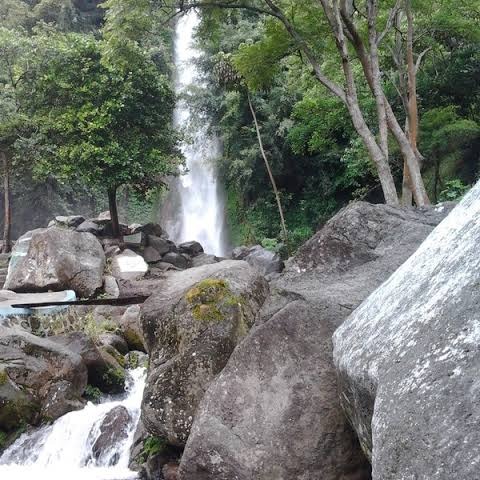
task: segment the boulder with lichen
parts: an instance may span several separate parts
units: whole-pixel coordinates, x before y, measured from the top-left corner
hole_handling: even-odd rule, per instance
[[[229,261],[179,272],[172,272],[162,288],[143,305],[142,326],[147,348],[150,354],[150,365],[142,410],[142,418],[146,428],[151,434],[163,438],[171,445],[182,446],[187,440],[197,407],[210,383],[223,368],[235,347],[245,336],[253,324],[257,313],[265,300],[268,290],[265,280],[246,263],[239,261]]]

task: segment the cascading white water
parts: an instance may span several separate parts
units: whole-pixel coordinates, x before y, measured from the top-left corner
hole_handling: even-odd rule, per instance
[[[90,403],[82,410],[68,413],[49,426],[43,427],[32,433],[24,434],[0,456],[0,479],[5,480],[66,480],[129,480],[137,478],[137,473],[128,469],[130,450],[140,415],[140,408],[145,382],[146,371],[142,367],[129,372],[125,397],[118,400],[107,400],[97,405]],[[103,452],[97,461],[92,454],[92,448],[100,433],[99,428],[108,412],[119,406],[126,407],[131,419],[128,425],[128,436],[122,441],[118,442],[107,452]],[[115,465],[110,465],[115,458]]]
[[[163,213],[163,222],[171,238],[176,242],[196,240],[202,244],[206,252],[221,256],[226,254],[223,198],[217,179],[217,173],[213,162],[220,152],[219,140],[208,134],[208,123],[205,119],[202,125],[191,128],[190,141],[183,144],[182,151],[185,157],[187,173],[182,175],[179,179],[172,182],[170,195],[166,202],[168,206]],[[194,85],[198,88],[201,84],[194,61],[200,54],[192,45],[194,32],[199,22],[199,16],[193,11],[179,19],[176,29],[175,46],[175,61],[177,73],[176,82],[176,92],[180,95]],[[184,99],[180,99],[175,112],[175,123],[180,129],[190,124],[191,116],[189,108]]]

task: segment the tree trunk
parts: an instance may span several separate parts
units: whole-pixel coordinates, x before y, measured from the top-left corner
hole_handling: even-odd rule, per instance
[[[399,201],[393,177],[386,154],[389,150],[385,145],[385,151],[378,144],[373,134],[369,128],[362,113],[358,100],[355,80],[352,68],[347,44],[345,39],[343,26],[341,18],[341,13],[337,2],[333,1],[333,10],[330,10],[327,0],[321,0],[325,13],[331,24],[332,30],[335,36],[338,50],[340,54],[345,78],[346,104],[354,126],[357,132],[362,139],[368,151],[371,158],[376,166],[386,203],[392,205],[398,205]],[[379,106],[379,110],[385,113],[384,102]]]
[[[329,23],[337,44],[337,48],[341,56],[346,83],[345,90],[325,76],[315,55],[295,28],[278,6],[271,0],[264,0],[271,9],[274,16],[282,22],[287,31],[297,43],[312,66],[316,77],[320,83],[341,100],[347,107],[355,129],[361,138],[368,152],[370,158],[376,166],[386,203],[394,205],[399,205],[398,197],[388,161],[367,124],[359,105],[356,90],[353,73],[351,68],[347,46],[344,39],[343,28],[341,24],[339,8],[337,1],[331,6],[328,0],[319,0]]]
[[[114,238],[121,238],[118,214],[116,195],[117,193],[117,187],[108,190],[109,207],[112,229],[112,234]]]
[[[259,146],[269,177],[276,200],[279,213],[284,240],[288,244],[288,234],[284,217],[283,209],[281,201],[274,177],[273,176],[270,165],[265,153],[262,139],[256,115],[255,110],[253,106],[249,92],[247,90],[247,96],[250,109],[254,122],[256,130]]]
[[[383,94],[388,127],[398,144],[404,160],[408,166],[410,174],[413,193],[416,202],[419,207],[430,203],[428,198],[420,172],[417,156],[408,139],[406,134],[400,125],[386,96]],[[354,47],[362,66],[366,80],[371,90],[374,95],[376,89],[374,85],[372,62],[369,54],[365,48],[362,38],[351,20],[348,16],[348,12],[341,11],[342,29],[343,33],[343,25],[350,41]],[[323,5],[328,5],[327,0],[320,0]],[[336,5],[335,1],[332,5]]]
[[[377,0],[368,0],[367,5],[368,32],[372,73],[372,92],[374,96],[376,104],[379,129],[380,146],[388,163],[389,154],[388,147],[388,129],[385,104],[385,99],[382,86],[380,66],[378,55],[377,35],[376,22],[378,6]]]
[[[416,81],[416,70],[413,53],[413,37],[414,31],[413,14],[410,0],[405,0],[405,6],[407,21],[407,36],[406,49],[407,71],[407,124],[409,129],[404,131],[408,132],[408,137],[413,150],[416,154],[419,165],[421,168],[421,156],[418,151],[417,145],[418,129],[418,111]],[[405,205],[412,205],[412,190],[410,174],[408,166],[405,161],[404,168],[402,202]]]
[[[3,240],[2,253],[9,253],[11,250],[11,201],[10,176],[10,166],[7,154],[4,152],[0,152],[0,156],[2,157],[4,180],[4,225]]]

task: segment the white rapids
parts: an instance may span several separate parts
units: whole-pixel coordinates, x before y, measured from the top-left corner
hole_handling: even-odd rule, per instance
[[[223,195],[217,179],[217,173],[214,163],[215,158],[220,154],[220,144],[218,139],[208,134],[208,122],[206,118],[202,125],[193,127],[190,141],[182,144],[182,151],[185,157],[187,172],[171,183],[171,190],[163,214],[163,222],[171,238],[177,243],[194,240],[199,241],[207,253],[223,256],[226,252],[224,209]],[[194,33],[199,21],[197,13],[192,11],[179,19],[176,28],[175,42],[176,92],[181,95],[191,87],[203,87],[194,61],[201,53],[192,45]],[[175,111],[175,123],[180,129],[190,124],[192,117],[187,103],[180,98]]]
[[[38,429],[32,433],[24,434],[0,456],[0,479],[5,480],[129,480],[138,478],[137,473],[128,469],[130,450],[140,415],[140,408],[145,382],[146,368],[139,368],[129,372],[127,383],[127,391],[123,398],[116,400],[109,399],[97,405],[89,402],[84,409],[66,414],[49,426]],[[99,428],[106,414],[117,406],[124,406],[132,417],[128,427],[128,437],[123,441],[116,444],[106,455],[102,454],[100,462],[92,457],[92,447],[99,434]],[[112,458],[117,458],[115,465],[110,465]]]

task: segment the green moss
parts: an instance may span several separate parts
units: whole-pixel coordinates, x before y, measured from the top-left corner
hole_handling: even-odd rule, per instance
[[[140,351],[144,349],[144,346],[142,338],[132,329],[127,329],[122,332],[122,335],[126,342],[128,346],[132,349],[136,350],[140,350]]]
[[[0,386],[5,385],[7,382],[9,378],[5,370],[0,370]]]
[[[87,386],[84,393],[84,398],[93,403],[96,404],[100,403],[102,393],[99,388],[95,387],[91,385],[87,385]]]
[[[146,462],[150,458],[165,451],[167,447],[166,441],[159,437],[154,436],[150,436],[145,439],[143,443],[143,448],[140,457],[142,463]]]
[[[125,357],[116,350],[113,346],[109,345],[105,345],[101,348],[113,357],[122,368],[126,368],[126,362]]]
[[[0,410],[0,426],[8,432],[17,430],[25,425],[34,422],[38,417],[40,407],[38,404],[26,397],[21,397],[14,400],[9,400],[2,403]]]
[[[1,430],[0,431],[0,450],[4,449],[6,446],[8,441],[8,437],[7,433]]]
[[[208,323],[221,321],[225,318],[224,309],[236,305],[241,305],[242,299],[236,296],[232,293],[228,284],[224,279],[205,279],[188,291],[185,297],[187,302],[190,306],[193,315],[195,319]]]
[[[90,313],[85,316],[82,330],[89,336],[92,340],[97,341],[100,335],[104,333],[115,333],[118,329],[116,324],[112,321],[107,319],[100,322],[97,322],[92,313]]]
[[[116,391],[121,392],[124,390],[126,377],[125,371],[121,368],[115,368],[111,367],[104,373],[102,377],[104,382],[112,391]]]

